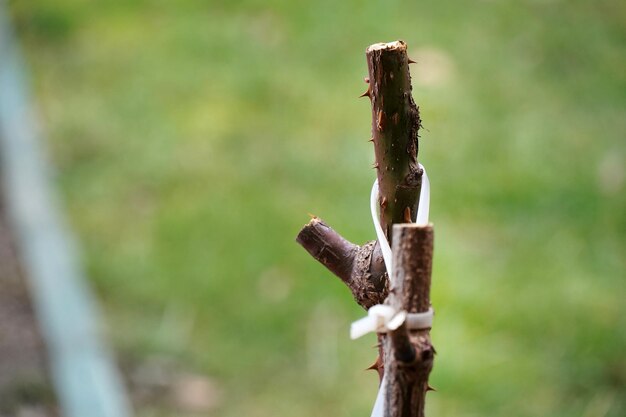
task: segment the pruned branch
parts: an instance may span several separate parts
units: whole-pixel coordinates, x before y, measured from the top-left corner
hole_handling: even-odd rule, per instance
[[[317,260],[342,280],[351,291],[357,303],[366,309],[374,305],[382,303],[387,296],[388,292],[387,287],[388,279],[380,247],[377,241],[370,241],[361,246],[356,245],[346,240],[319,218],[315,217],[299,232],[296,241],[300,244]]]

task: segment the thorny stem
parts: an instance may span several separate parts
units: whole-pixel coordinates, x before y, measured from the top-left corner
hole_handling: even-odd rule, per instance
[[[381,225],[391,243],[391,228],[393,224],[415,221],[421,185],[422,173],[417,163],[418,143],[418,135],[421,124],[419,109],[413,101],[411,79],[408,67],[409,61],[406,50],[406,44],[402,41],[370,45],[366,51],[369,75],[369,85],[367,93],[371,100],[372,114],[372,136],[375,150],[377,175],[379,186],[379,197]]]
[[[407,56],[406,45],[402,40],[385,44],[374,44],[367,48],[366,53],[369,74],[367,91],[361,96],[370,97],[372,109],[372,139],[375,149],[377,175],[379,183],[381,224],[389,239],[392,224],[414,221],[417,211],[422,175],[417,164],[418,132],[421,125],[419,109],[415,104],[411,95],[411,85],[408,64],[412,62]],[[357,303],[366,308],[384,301],[387,296],[388,282],[386,270],[378,243],[368,242],[360,247],[350,243],[317,217],[302,228],[296,240],[315,258],[341,279],[350,288]]]
[[[419,131],[421,124],[419,109],[414,102],[411,94],[412,88],[408,65],[413,62],[407,56],[406,45],[403,41],[375,44],[366,49],[369,76],[366,80],[368,88],[362,97],[370,97],[372,112],[372,137],[370,141],[374,143],[377,175],[379,186],[380,221],[387,238],[392,242],[392,224],[415,222],[421,186],[422,173],[417,161]],[[317,260],[339,277],[349,288],[358,304],[367,309],[373,305],[383,303],[388,294],[389,282],[378,241],[368,242],[361,246],[350,243],[318,218],[313,218],[298,234],[297,241]],[[382,358],[384,347],[379,336],[379,357],[371,369],[376,369],[382,380],[383,368]],[[403,333],[398,333],[398,344],[403,337]]]

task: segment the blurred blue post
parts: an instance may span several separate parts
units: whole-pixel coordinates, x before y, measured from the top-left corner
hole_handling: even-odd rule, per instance
[[[0,170],[7,198],[7,207],[14,230],[24,269],[29,280],[36,311],[48,349],[48,356],[54,384],[63,414],[68,417],[129,417],[131,413],[128,399],[123,388],[122,380],[109,350],[102,341],[99,325],[99,313],[78,258],[73,237],[68,230],[64,216],[51,182],[52,175],[43,147],[44,143],[36,127],[36,119],[30,102],[24,68],[10,27],[5,0],[0,0]]]

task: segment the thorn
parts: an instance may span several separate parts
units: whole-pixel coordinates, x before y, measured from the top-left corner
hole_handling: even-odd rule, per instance
[[[368,77],[364,77],[364,82],[368,84],[369,84],[370,81]]]
[[[373,137],[369,139],[368,142],[374,142],[374,138]]]
[[[379,167],[379,166],[378,162],[374,162],[376,163],[373,163],[372,168],[374,169],[378,169]]]
[[[429,385],[427,385],[426,391],[429,392],[427,391],[432,391],[436,392],[437,390]]]
[[[410,207],[406,207],[404,211],[404,222],[407,223],[412,223],[411,212],[411,211]]]
[[[365,97],[366,96],[371,98],[369,86],[368,87],[368,88],[364,93],[359,96],[359,98]]]
[[[382,197],[381,202],[380,200],[380,205],[383,210],[387,205],[387,201],[386,197]]]
[[[384,367],[383,362],[380,356],[381,355],[378,355],[375,362],[369,367],[365,370],[375,370],[378,372],[379,376],[379,380],[382,381],[382,379],[384,372]]]
[[[410,58],[408,58],[408,64],[409,64],[418,63]]]
[[[378,370],[379,366],[379,359],[377,356],[377,358],[370,366],[365,369],[366,371],[369,370]]]
[[[315,215],[310,213],[306,213],[308,214],[308,217],[309,215],[311,219],[314,219],[319,218]]]

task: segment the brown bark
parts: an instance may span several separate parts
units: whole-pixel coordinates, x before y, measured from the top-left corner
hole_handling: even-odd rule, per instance
[[[421,186],[421,171],[417,165],[418,133],[421,123],[419,111],[411,95],[411,81],[408,66],[410,62],[406,50],[406,45],[402,40],[385,44],[374,44],[367,48],[366,53],[369,74],[368,89],[364,95],[370,97],[372,108],[372,139],[374,143],[380,195],[380,220],[389,240],[392,224],[415,220]],[[359,246],[350,243],[319,219],[314,217],[300,232],[296,240],[315,258],[346,283],[358,304],[366,308],[383,302],[387,296],[388,278],[379,245],[376,241]]]
[[[372,107],[372,136],[375,150],[377,175],[379,186],[379,199],[381,225],[391,243],[391,228],[393,224],[415,221],[421,185],[422,173],[417,163],[418,143],[418,135],[421,124],[419,109],[413,101],[411,79],[408,67],[409,61],[406,50],[406,45],[402,40],[385,44],[381,43],[372,45],[366,49],[369,77],[369,85],[367,94],[370,98]]]
[[[351,291],[357,303],[366,309],[383,302],[389,293],[387,287],[388,279],[380,247],[377,241],[370,241],[361,246],[356,245],[346,240],[319,218],[315,217],[300,231],[296,239],[312,256],[336,275],[346,284]]]
[[[380,222],[388,240],[392,242],[391,229],[393,224],[415,221],[421,187],[422,172],[417,162],[418,144],[418,135],[421,124],[419,109],[414,103],[411,93],[412,88],[408,65],[413,62],[407,56],[406,45],[402,40],[385,44],[375,44],[367,48],[366,53],[369,74],[367,91],[362,95],[370,98],[372,110],[372,139],[374,143],[379,193]],[[373,305],[383,303],[388,294],[388,277],[378,241],[371,241],[361,246],[354,245],[343,238],[319,219],[315,218],[298,234],[297,240],[311,255],[335,274],[348,286],[358,304],[367,309]],[[377,369],[381,379],[383,372],[383,343],[379,336],[379,358],[371,369]],[[398,337],[403,338],[402,333],[397,333]]]
[[[429,389],[428,380],[433,364],[435,350],[431,343],[429,329],[408,330],[405,325],[383,337],[384,360],[387,383],[385,395],[385,417],[423,417],[426,393]],[[393,226],[394,239],[393,250],[394,274],[387,303],[399,311],[404,310],[410,313],[426,312],[430,307],[430,294],[434,232],[432,226],[419,226],[411,224],[402,224]]]

